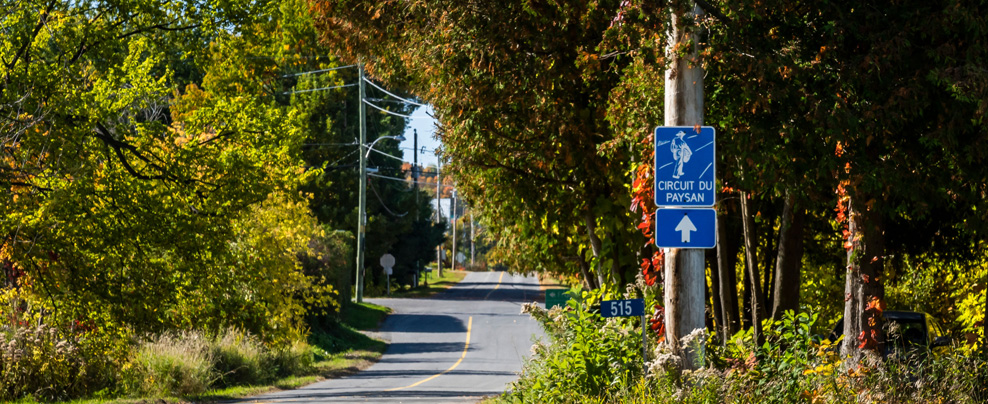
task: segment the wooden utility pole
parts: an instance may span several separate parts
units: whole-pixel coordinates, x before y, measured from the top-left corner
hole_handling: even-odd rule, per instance
[[[704,249],[680,249],[665,249],[664,284],[664,298],[666,329],[666,339],[671,346],[673,353],[681,357],[684,369],[698,369],[702,364],[704,340],[696,341],[689,346],[681,346],[681,339],[697,329],[705,329],[705,286]],[[680,15],[674,10],[671,16],[667,54],[668,66],[665,77],[664,126],[698,126],[703,124],[703,71],[698,57],[699,37],[696,29],[691,30],[682,22],[693,20]],[[699,7],[694,7],[692,12],[697,19],[703,14]],[[692,46],[684,55],[680,50],[685,46]]]
[[[441,160],[437,158],[436,179],[436,223],[441,222],[441,188]],[[441,278],[443,274],[442,269],[442,255],[443,243],[440,243],[437,247],[437,276]]]
[[[456,270],[456,191],[457,190],[453,189],[451,195],[451,208],[450,215],[452,226],[452,235],[451,258],[451,266],[452,270]]]
[[[470,250],[470,262],[471,266],[475,265],[475,234],[473,213],[471,208],[470,215],[470,243],[471,241]]]
[[[366,197],[367,175],[367,159],[364,150],[366,143],[366,107],[364,103],[365,95],[365,89],[363,75],[363,68],[362,64],[358,64],[359,102],[359,144],[358,148],[360,177],[359,186],[358,219],[356,269],[356,283],[355,287],[356,297],[356,302],[361,303],[363,299],[365,269],[364,264],[366,225]]]

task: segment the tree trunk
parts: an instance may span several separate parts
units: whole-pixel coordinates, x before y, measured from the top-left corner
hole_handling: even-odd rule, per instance
[[[742,298],[741,305],[741,325],[744,330],[752,327],[752,308],[755,304],[752,304],[751,279],[751,274],[747,267],[746,262],[742,272],[743,279],[742,280],[742,289],[741,294]]]
[[[723,312],[720,299],[720,287],[719,272],[717,264],[717,258],[716,251],[707,250],[706,255],[706,259],[709,264],[710,272],[710,283],[707,289],[708,293],[706,301],[711,303],[712,311],[712,316],[714,327],[708,325],[708,329],[720,335],[720,331],[723,327]]]
[[[589,264],[586,260],[584,254],[585,250],[581,248],[578,255],[577,259],[584,282],[585,286],[589,289],[593,290],[599,288],[599,286],[596,282],[592,275]]]
[[[764,277],[763,279],[762,288],[764,295],[763,302],[766,302],[765,310],[768,314],[771,310],[770,302],[773,302],[774,290],[774,271],[768,269],[774,267],[774,262],[776,247],[773,243],[775,237],[774,226],[770,225],[756,226],[756,235],[759,229],[764,231],[764,236],[761,238],[765,243],[760,257],[761,261],[758,267],[766,269],[762,273]],[[776,219],[763,211],[762,216],[762,223],[774,223]]]
[[[664,303],[665,307],[666,339],[672,351],[683,359],[683,366],[687,369],[697,369],[701,363],[705,341],[694,341],[694,345],[686,346],[681,345],[683,337],[687,336],[695,330],[704,328],[704,306],[703,302],[705,279],[703,268],[703,251],[696,249],[667,249],[665,259]]]
[[[755,341],[757,345],[761,345],[762,341],[761,328],[761,321],[766,318],[766,311],[761,290],[757,256],[757,244],[755,237],[753,218],[750,211],[750,202],[747,192],[741,192],[741,209],[745,247],[746,265],[748,272],[748,277],[750,281],[749,288],[751,295],[751,318]]]
[[[603,286],[606,282],[601,266],[602,242],[595,232],[596,228],[596,219],[588,209],[584,214],[585,223],[587,227],[588,236],[594,257],[595,267],[590,271],[596,273],[598,280],[598,286]]]
[[[736,275],[737,256],[739,247],[736,236],[736,226],[732,225],[733,221],[728,220],[729,216],[726,208],[721,211],[721,218],[718,230],[717,258],[718,264],[719,298],[723,321],[721,331],[725,343],[732,336],[740,330],[740,324]]]
[[[681,339],[695,330],[704,328],[704,292],[705,278],[703,249],[668,249],[666,253],[664,292],[666,331],[666,339],[672,348],[672,353],[682,358],[684,369],[696,369],[702,364],[704,342],[689,346],[681,346]],[[665,75],[664,126],[694,126],[703,124],[703,71],[698,54],[699,42],[697,32],[690,32],[683,20],[690,21],[703,15],[699,7],[693,6],[691,16],[686,16],[687,10],[672,10],[668,34],[669,45],[666,51],[670,63]],[[694,43],[687,56],[680,52],[682,46],[690,42]]]
[[[805,211],[798,206],[793,193],[789,191],[786,196],[780,226],[777,259],[775,269],[775,276],[772,319],[777,320],[781,319],[786,310],[799,311],[800,291],[801,263],[803,255],[803,238]]]
[[[884,307],[884,239],[883,224],[877,199],[870,200],[859,192],[853,192],[848,203],[848,238],[846,242],[848,258],[847,262],[844,317],[844,338],[841,350],[842,356],[849,358],[846,362],[850,367],[862,363],[865,357],[873,354],[880,356],[884,351],[884,338],[882,326],[882,311]]]
[[[611,272],[611,276],[619,287],[619,288],[623,289],[627,283],[624,278],[623,273],[620,266],[620,255],[622,251],[620,248],[612,248],[612,263],[610,271]]]

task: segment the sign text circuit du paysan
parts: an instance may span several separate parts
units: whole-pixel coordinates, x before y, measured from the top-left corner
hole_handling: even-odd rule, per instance
[[[713,207],[715,203],[716,169],[715,165],[716,157],[716,132],[713,127],[706,126],[694,127],[660,127],[656,128],[654,137],[655,147],[654,151],[655,183],[655,204],[660,207]]]
[[[702,205],[707,203],[706,198],[714,188],[714,181],[707,181],[660,180],[655,182],[656,190],[664,191],[665,200],[660,202],[667,204],[679,204],[684,203],[691,204],[698,204]]]

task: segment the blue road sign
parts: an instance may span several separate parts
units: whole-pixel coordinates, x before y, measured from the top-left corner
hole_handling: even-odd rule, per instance
[[[626,300],[617,300],[601,301],[601,315],[604,317],[619,317],[642,316],[644,313],[644,299],[628,299]]]
[[[661,207],[712,207],[715,203],[715,131],[713,127],[706,126],[700,127],[698,133],[695,127],[660,127],[655,128],[655,204]]]
[[[656,218],[655,241],[657,246],[663,248],[714,248],[716,244],[716,210],[711,208],[661,208],[656,211]]]

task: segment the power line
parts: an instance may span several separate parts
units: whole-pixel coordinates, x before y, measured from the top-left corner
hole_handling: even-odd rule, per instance
[[[346,66],[341,66],[333,68],[309,71],[292,74],[288,74],[281,76],[284,78],[300,76],[304,75],[315,74],[333,71],[348,68],[356,67],[358,65],[348,65]]]
[[[328,90],[341,88],[354,86],[358,85],[355,83],[353,84],[347,84],[335,86],[304,90],[292,91],[288,91],[281,93],[284,95],[288,95],[293,94],[310,92],[317,91]]]
[[[359,151],[359,149],[357,149],[347,154],[328,165],[326,166],[335,166],[340,162],[350,157]]]
[[[379,201],[381,205],[387,212],[393,216],[398,217],[405,217],[408,213],[407,211],[401,214],[397,214],[387,207],[387,206],[381,197],[378,193],[375,185],[374,187],[373,182],[367,181],[370,183],[370,187],[373,192]],[[367,173],[367,175],[372,175],[371,173]]]
[[[401,114],[390,111],[373,104],[365,99],[362,102],[376,109],[386,113],[392,115],[408,119],[417,119],[421,117],[415,117],[408,115]]]
[[[404,162],[406,161],[401,158],[397,157],[386,153],[376,149],[371,148],[370,150],[383,155],[390,158],[400,161]]]
[[[430,153],[434,155],[438,155],[438,152],[435,150],[427,150],[425,146],[422,146],[420,149],[423,154],[426,153]],[[407,147],[400,147],[400,149],[407,150],[416,150],[415,148]]]
[[[367,175],[379,178],[410,183],[415,183],[423,185],[435,185],[435,183],[422,182],[395,177],[385,176],[377,174],[371,173],[367,173]],[[445,188],[452,187],[452,185],[441,184],[441,186]]]
[[[372,86],[390,96],[400,100],[408,104],[424,107],[428,106],[427,105],[419,103],[403,98],[391,93],[379,86],[373,83],[372,81],[364,79],[364,81]]]
[[[302,146],[357,146],[357,143],[304,143],[306,144],[302,144]]]

